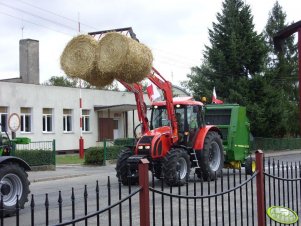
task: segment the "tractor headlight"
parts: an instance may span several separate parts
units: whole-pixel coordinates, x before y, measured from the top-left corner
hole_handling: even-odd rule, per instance
[[[146,148],[144,149],[150,149],[150,146],[148,145],[144,147]]]
[[[141,146],[138,146],[138,149],[141,150],[143,149],[143,146],[139,145]]]

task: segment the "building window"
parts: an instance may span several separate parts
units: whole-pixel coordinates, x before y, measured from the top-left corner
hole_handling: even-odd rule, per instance
[[[72,110],[70,109],[63,109],[63,131],[66,132],[72,132]]]
[[[32,123],[31,108],[29,108],[21,107],[21,132],[32,132]]]
[[[4,132],[7,131],[8,119],[7,107],[4,107],[0,106],[0,124],[1,124],[0,128],[0,132]]]
[[[53,109],[51,108],[43,108],[43,132],[53,132]]]
[[[82,110],[82,131],[87,132],[91,131],[90,130],[90,110]]]

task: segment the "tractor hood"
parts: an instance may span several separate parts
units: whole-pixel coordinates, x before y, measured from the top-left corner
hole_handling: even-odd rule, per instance
[[[151,130],[146,133],[145,132],[145,136],[156,136],[160,135],[159,136],[163,134],[168,135],[166,134],[171,134],[171,128],[168,126],[165,126]]]

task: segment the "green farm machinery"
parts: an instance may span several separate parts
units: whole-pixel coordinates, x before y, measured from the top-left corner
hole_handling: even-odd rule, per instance
[[[20,208],[24,208],[24,204],[28,201],[28,194],[30,193],[29,186],[28,174],[25,172],[31,170],[30,166],[23,160],[11,155],[14,145],[19,144],[28,144],[31,140],[27,138],[18,138],[10,139],[7,132],[0,133],[0,195],[2,198],[3,203],[3,207],[2,212],[3,216],[10,216],[15,214],[16,208],[17,198],[18,200],[18,204]]]
[[[222,136],[225,155],[225,167],[239,169],[243,166],[245,167],[246,173],[251,174],[255,171],[255,161],[251,158],[250,141],[250,124],[246,114],[246,108],[238,105],[239,104],[206,104],[205,118],[206,124],[216,125],[220,130],[222,132]]]

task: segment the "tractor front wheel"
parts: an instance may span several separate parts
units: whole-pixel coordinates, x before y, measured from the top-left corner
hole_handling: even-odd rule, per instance
[[[28,179],[28,175],[23,168],[16,164],[10,163],[12,164],[4,164],[0,166],[0,194],[3,198],[3,216],[11,216],[15,214],[16,208],[16,203],[18,198],[18,203],[20,208],[24,208],[24,204],[28,201],[28,194],[30,193],[29,186],[30,183]]]
[[[190,162],[188,153],[184,149],[176,148],[175,149],[171,149],[163,160],[163,174],[165,182],[170,186],[174,186],[183,185],[188,177],[190,173],[191,164]]]
[[[116,169],[115,167],[117,173],[116,175],[121,181],[121,182],[123,185],[136,184],[138,183],[138,177],[136,172],[134,177],[133,175],[129,168],[127,161],[128,158],[133,155],[133,153],[132,151],[128,149],[123,149],[118,156],[116,167]]]
[[[209,131],[206,136],[205,139],[204,143],[204,147],[200,154],[199,160],[200,168],[196,169],[196,173],[199,178],[203,178],[206,181],[210,181],[216,179],[217,174],[221,171],[224,165],[224,154],[222,142],[220,137],[218,133],[213,131]]]

